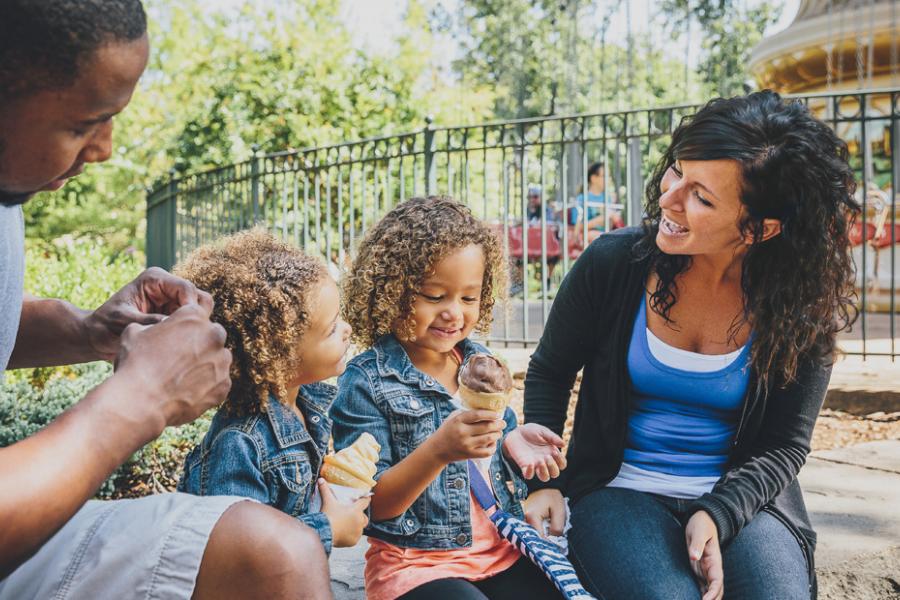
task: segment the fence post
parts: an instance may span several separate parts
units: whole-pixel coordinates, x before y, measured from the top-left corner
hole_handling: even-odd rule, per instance
[[[643,215],[642,201],[643,195],[642,159],[641,154],[640,139],[635,137],[628,140],[627,184],[628,195],[626,209],[627,226],[633,226],[637,225],[641,222]]]
[[[174,169],[170,171],[169,182],[147,191],[147,258],[146,267],[158,266],[168,270],[176,263],[177,225],[177,200],[178,187]]]
[[[258,158],[259,144],[252,145],[251,172],[251,195],[253,222],[254,227],[259,221],[259,162]]]
[[[436,168],[434,150],[434,141],[435,131],[432,126],[433,122],[433,117],[429,115],[425,119],[426,125],[423,131],[424,135],[424,154],[425,176],[425,195],[428,196],[434,194],[437,187],[436,180]]]

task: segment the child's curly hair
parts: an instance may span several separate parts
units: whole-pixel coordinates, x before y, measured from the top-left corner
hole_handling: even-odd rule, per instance
[[[393,331],[401,339],[411,339],[414,329],[414,298],[439,261],[454,251],[473,244],[481,247],[485,258],[485,268],[480,301],[480,312],[475,331],[487,332],[490,326],[495,299],[505,294],[507,277],[502,248],[496,235],[482,222],[475,218],[467,207],[447,196],[433,196],[426,198],[413,198],[392,209],[367,233],[359,247],[349,273],[343,280],[344,318],[353,328],[352,341],[362,348],[371,347],[379,337]]]
[[[328,273],[321,261],[306,255],[299,249],[277,239],[263,229],[257,228],[232,235],[197,249],[172,270],[175,274],[188,280],[212,295],[215,304],[211,319],[223,326],[227,333],[226,345],[233,355],[231,370],[232,387],[221,409],[228,416],[246,416],[266,411],[269,394],[282,401],[286,400],[285,384],[298,367],[297,349],[299,341],[308,326],[310,311],[309,294]]]

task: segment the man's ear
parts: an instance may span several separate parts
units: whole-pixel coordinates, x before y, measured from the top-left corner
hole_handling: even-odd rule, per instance
[[[762,223],[763,229],[761,241],[762,242],[766,241],[781,233],[782,227],[782,222],[778,219],[765,218]],[[745,238],[745,244],[750,245],[754,243],[752,233],[748,233]]]

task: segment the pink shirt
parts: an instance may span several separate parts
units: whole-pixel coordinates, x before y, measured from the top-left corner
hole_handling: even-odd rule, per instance
[[[423,550],[400,547],[369,537],[370,547],[366,554],[365,581],[366,596],[370,600],[392,600],[427,582],[447,578],[459,578],[471,581],[483,580],[509,569],[522,556],[514,547],[501,537],[485,512],[470,494],[470,503],[472,534],[472,547],[449,550]]]

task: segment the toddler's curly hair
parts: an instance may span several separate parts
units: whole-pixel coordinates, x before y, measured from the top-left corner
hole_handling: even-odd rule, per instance
[[[490,326],[495,299],[506,292],[507,273],[502,248],[496,235],[465,206],[448,196],[415,197],[397,206],[385,215],[365,236],[359,247],[349,273],[343,280],[344,318],[353,328],[352,340],[359,347],[368,348],[382,335],[393,332],[401,339],[411,339],[414,329],[414,299],[437,263],[452,252],[473,244],[481,248],[485,258],[485,268],[480,301],[480,314],[475,330],[486,333]]]
[[[197,249],[175,268],[172,272],[211,294],[215,303],[211,319],[223,326],[227,333],[226,345],[233,355],[231,370],[232,387],[221,409],[228,416],[247,416],[265,412],[270,394],[282,401],[287,401],[285,386],[298,367],[298,345],[309,324],[311,306],[310,294],[328,274],[321,260],[306,255],[300,249],[278,240],[260,227],[232,235]]]

